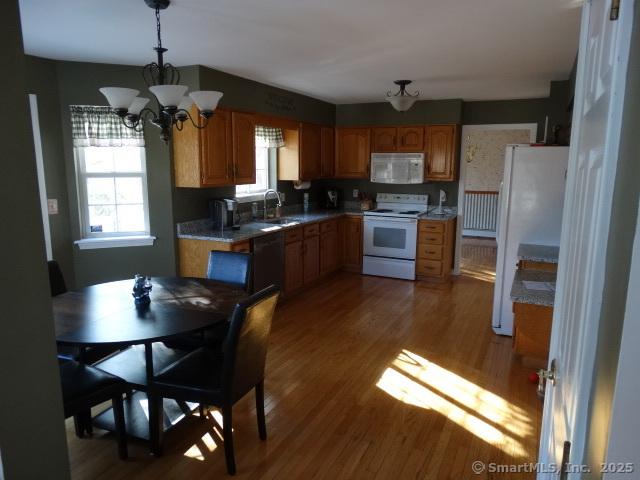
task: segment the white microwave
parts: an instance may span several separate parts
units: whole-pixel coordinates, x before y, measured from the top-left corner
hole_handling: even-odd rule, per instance
[[[398,184],[416,184],[424,182],[424,153],[373,153],[371,156],[371,182],[377,183]]]

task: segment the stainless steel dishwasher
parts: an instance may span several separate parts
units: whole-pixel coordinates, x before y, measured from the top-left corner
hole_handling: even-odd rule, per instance
[[[253,291],[256,292],[261,290],[272,284],[276,285],[279,289],[283,289],[284,265],[284,232],[278,232],[256,238],[252,240],[253,262]]]

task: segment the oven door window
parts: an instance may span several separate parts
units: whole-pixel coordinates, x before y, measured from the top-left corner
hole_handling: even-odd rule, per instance
[[[404,228],[399,228],[379,227],[377,226],[373,228],[373,246],[378,247],[403,250],[406,248],[407,234],[407,230]]]

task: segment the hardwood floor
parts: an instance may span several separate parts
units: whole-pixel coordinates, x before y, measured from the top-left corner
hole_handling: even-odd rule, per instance
[[[493,283],[461,275],[448,286],[339,273],[321,285],[280,305],[274,322],[267,365],[266,398],[268,441],[259,441],[253,396],[243,399],[234,410],[234,426],[238,479],[406,479],[533,478],[532,474],[473,475],[471,465],[474,460],[508,465],[536,461],[541,407],[533,384],[527,382],[529,371],[511,356],[511,339],[494,335],[490,327]],[[73,474],[76,479],[127,479],[220,478],[226,475],[223,450],[219,435],[219,414],[213,411],[204,422],[193,416],[166,436],[164,457],[150,458],[145,443],[131,441],[129,461],[118,461],[113,435],[97,431],[91,439],[76,439],[70,419],[67,428]]]
[[[462,274],[482,280],[494,282],[495,280],[497,245],[495,239],[472,237],[463,237],[461,244],[460,261],[460,270]]]

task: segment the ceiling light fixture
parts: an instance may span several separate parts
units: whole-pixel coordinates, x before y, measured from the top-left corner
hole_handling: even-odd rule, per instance
[[[111,87],[105,87],[98,89],[107,99],[114,113],[119,116],[126,127],[139,131],[143,130],[146,120],[161,129],[160,137],[166,144],[171,136],[171,130],[174,125],[177,130],[182,130],[184,122],[188,120],[197,128],[204,128],[213,114],[223,93],[216,91],[194,91],[186,95],[188,87],[180,84],[180,71],[170,63],[165,63],[163,56],[167,49],[162,46],[161,34],[160,11],[166,9],[170,5],[170,0],[144,0],[148,7],[155,9],[158,46],[153,49],[157,52],[157,62],[150,63],[143,67],[142,76],[149,89],[157,99],[158,111],[147,108],[148,98],[138,97],[139,91],[131,88]],[[193,103],[197,105],[202,122],[196,121],[192,117],[189,110]]]
[[[394,94],[391,91],[387,92],[386,100],[389,101],[396,110],[402,112],[409,110],[418,99],[419,97],[419,90],[412,94],[411,94],[406,91],[406,86],[413,82],[410,80],[397,80],[393,82],[400,87],[399,91]]]

